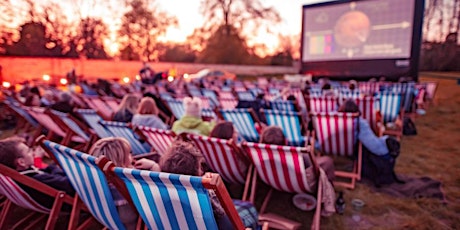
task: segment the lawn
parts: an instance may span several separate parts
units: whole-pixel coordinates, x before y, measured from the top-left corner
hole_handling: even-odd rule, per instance
[[[342,190],[347,204],[344,215],[336,215],[321,218],[321,229],[460,229],[460,160],[458,156],[460,152],[460,115],[460,87],[455,79],[422,77],[420,81],[435,81],[439,83],[435,104],[429,107],[426,115],[417,117],[415,122],[418,132],[417,136],[403,136],[402,141],[402,147],[401,154],[397,161],[395,170],[398,175],[404,175],[414,177],[426,176],[442,182],[442,187],[447,199],[447,204],[443,204],[439,199],[405,199],[397,198],[384,194],[373,192],[367,185],[359,183],[354,190],[347,190],[336,187],[337,191]],[[292,194],[277,192],[273,194],[274,200],[268,205],[267,210],[302,223],[302,229],[309,229],[313,212],[304,212],[295,208],[291,203]],[[351,217],[355,214],[350,204],[353,198],[358,198],[364,201],[365,205],[359,214],[361,219],[356,221]],[[264,185],[260,183],[260,189],[257,195],[256,204],[259,207],[267,189]],[[241,188],[231,186],[231,193],[236,195],[240,193]],[[9,131],[0,136],[4,137],[12,132]]]

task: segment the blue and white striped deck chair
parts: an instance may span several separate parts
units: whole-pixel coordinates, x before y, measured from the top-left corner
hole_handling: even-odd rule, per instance
[[[107,182],[106,175],[102,172],[97,165],[95,157],[41,138],[40,140],[40,144],[61,167],[69,179],[76,192],[93,216],[103,225],[110,229],[125,229],[125,227],[121,221]],[[73,224],[70,222],[69,226]]]
[[[239,133],[246,141],[253,142],[259,142],[259,134],[254,125],[259,122],[257,118],[252,109],[233,109],[231,110],[220,110],[220,112],[223,116],[224,120],[232,122]]]
[[[203,96],[208,97],[210,100],[212,104],[213,109],[214,108],[220,106],[217,95],[216,95],[215,91],[208,89],[202,89],[202,92]]]
[[[165,100],[169,107],[169,108],[175,117],[177,119],[181,119],[185,114],[185,109],[182,100],[168,99],[169,100]]]
[[[160,92],[159,95],[160,93],[160,98],[163,100],[172,100],[174,99],[172,95],[170,93],[166,92]]]
[[[95,110],[91,109],[80,109],[76,110],[76,112],[86,123],[95,132],[99,138],[112,137],[112,133],[99,123],[99,121],[103,120],[97,113]]]
[[[401,105],[405,112],[411,112],[413,100],[415,95],[415,83],[411,82],[412,83],[396,83],[392,85],[392,91],[401,95]]]
[[[201,93],[200,89],[196,88],[189,88],[188,91],[189,95],[193,97],[202,97],[203,95]]]
[[[305,142],[306,138],[302,132],[302,127],[306,127],[305,126],[302,121],[301,115],[302,114],[290,111],[268,110],[262,110],[266,118],[267,125],[272,126],[277,126],[281,128],[288,142],[287,144],[291,146],[305,146]]]
[[[241,101],[254,101],[256,99],[254,95],[249,91],[238,91],[237,93],[236,91],[238,99]]]
[[[214,190],[221,204],[232,223],[234,228],[240,230],[245,228],[221,179],[218,174],[211,174],[211,178],[156,172],[142,170],[114,167],[110,170],[125,183],[127,188],[135,206],[146,226],[150,229],[218,229],[212,209],[210,198],[208,194],[208,190]]]
[[[29,124],[33,127],[36,128],[40,127],[39,126],[39,123],[26,111],[22,108],[19,102],[13,101],[14,99],[10,100],[5,100],[3,103],[9,107],[10,109],[16,113],[22,118]]]
[[[296,106],[294,102],[289,100],[276,100],[274,101],[270,101],[270,105],[272,109],[276,110],[285,111],[291,111],[295,112],[296,109],[295,108]]]
[[[150,152],[150,146],[147,150],[146,146],[139,141],[138,137],[128,123],[120,122],[109,121],[105,121],[101,120],[100,123],[102,125],[113,134],[114,137],[122,137],[124,138],[130,143],[133,157],[138,157]],[[147,145],[148,147],[148,143],[144,143]]]
[[[69,114],[54,110],[50,110],[50,112],[61,120],[63,124],[67,126],[69,130],[82,138],[86,141],[87,145],[86,147],[89,147],[92,141],[92,137],[91,134],[93,133],[88,133],[88,130],[84,131],[81,126],[77,123],[79,121],[74,120]],[[82,150],[85,152],[86,148]]]
[[[383,122],[385,124],[389,122],[393,122],[399,117],[401,108],[401,94],[397,93],[385,91],[379,94],[380,102],[380,112],[382,116]]]

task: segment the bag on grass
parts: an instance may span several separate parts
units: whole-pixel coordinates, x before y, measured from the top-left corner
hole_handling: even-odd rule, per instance
[[[409,117],[405,117],[403,121],[403,135],[407,135],[409,136],[413,135],[417,135],[417,131],[415,125],[415,124]]]

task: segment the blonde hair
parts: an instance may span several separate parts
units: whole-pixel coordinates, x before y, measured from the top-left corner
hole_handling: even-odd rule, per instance
[[[157,106],[155,102],[152,98],[148,97],[143,97],[145,98],[142,98],[137,109],[137,113],[140,114],[151,114],[158,115],[159,111]]]
[[[135,113],[137,108],[139,104],[139,98],[134,94],[128,94],[124,96],[119,106],[118,111],[122,111],[123,112],[127,110],[133,114]]]
[[[119,137],[106,137],[108,138],[103,138],[97,141],[92,147],[89,152],[89,154],[96,157],[105,156],[117,166],[122,167],[131,167],[131,148],[129,143],[126,139]]]

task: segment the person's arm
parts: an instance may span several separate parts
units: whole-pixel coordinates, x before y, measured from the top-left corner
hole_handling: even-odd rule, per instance
[[[68,194],[72,195],[75,194],[75,191],[67,176],[62,173],[62,171],[57,172],[53,171],[50,173],[44,172],[44,173],[33,176],[34,179],[41,181],[41,182],[50,186],[58,190],[64,191]]]
[[[374,154],[379,156],[388,154],[389,152],[388,148],[385,141],[386,140],[388,136],[379,137],[378,138],[370,127],[369,123],[366,119],[359,118],[359,129],[358,138],[361,142],[368,150]]]

